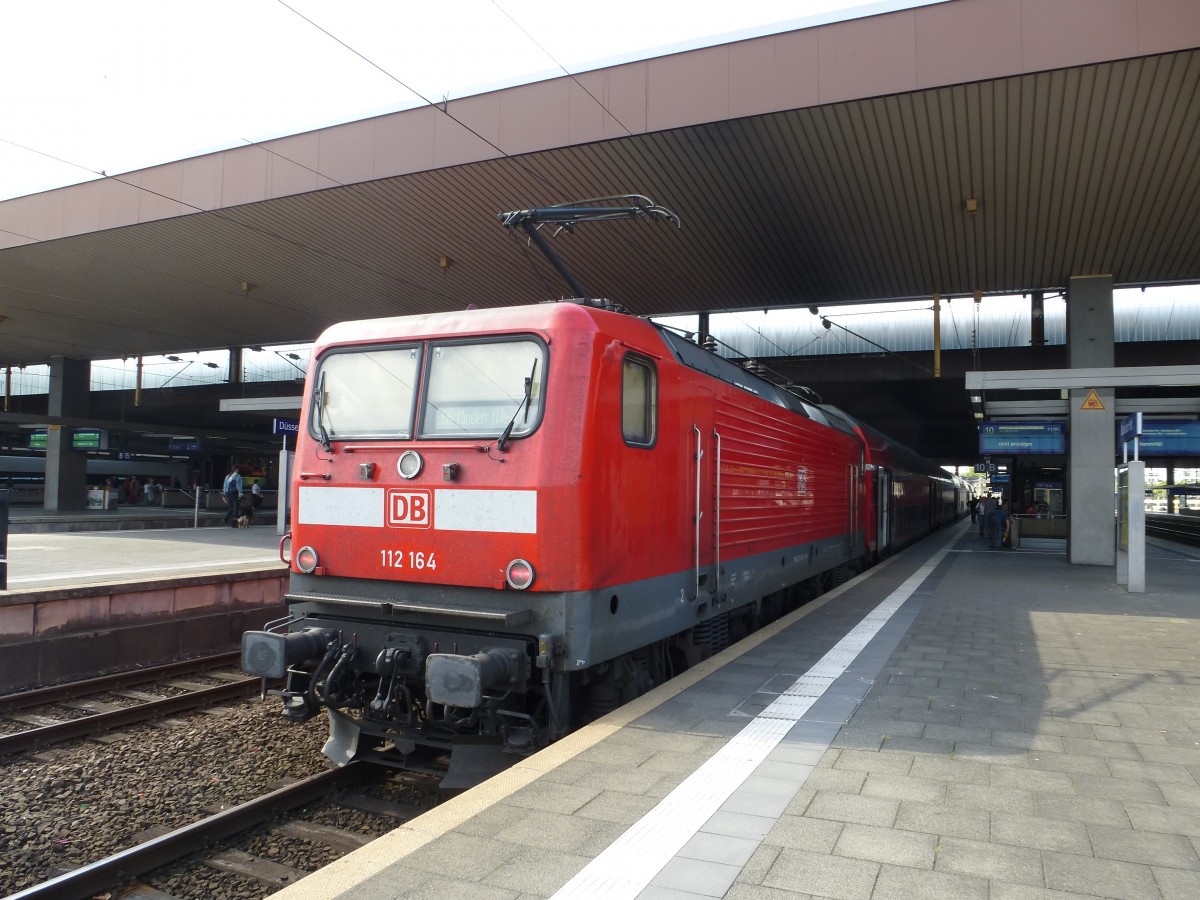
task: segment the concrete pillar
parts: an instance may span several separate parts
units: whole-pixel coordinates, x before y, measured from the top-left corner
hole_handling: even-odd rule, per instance
[[[1111,388],[1069,390],[1069,467],[1067,476],[1069,529],[1068,558],[1072,564],[1093,565],[1116,565],[1116,549],[1114,523],[1115,507],[1115,391]],[[1111,275],[1071,277],[1067,292],[1067,342],[1069,368],[1098,368],[1114,366],[1113,281]]]
[[[1044,295],[1041,290],[1031,293],[1031,347],[1043,347],[1045,343]]]
[[[243,380],[243,349],[239,347],[229,349],[228,377],[229,384],[240,384]]]
[[[87,452],[72,449],[72,428],[51,426],[48,432],[46,459],[44,508],[48,510],[73,510],[86,508],[87,467]],[[59,356],[51,357],[49,382],[48,415],[60,417],[88,417],[90,401],[90,362]]]

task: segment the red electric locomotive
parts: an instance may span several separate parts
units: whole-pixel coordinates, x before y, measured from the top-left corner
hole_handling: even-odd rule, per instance
[[[292,479],[290,616],[272,628],[243,636],[243,668],[250,674],[287,681],[278,693],[287,716],[304,721],[325,708],[332,726],[326,753],[339,762],[359,756],[399,766],[423,766],[428,753],[454,756],[537,749],[723,647],[816,592],[834,571],[848,572],[937,524],[930,467],[917,472],[897,446],[844,415],[783,389],[663,327],[594,302],[571,302],[350,322],[330,327],[314,345]],[[915,502],[925,510],[921,524],[905,512]]]

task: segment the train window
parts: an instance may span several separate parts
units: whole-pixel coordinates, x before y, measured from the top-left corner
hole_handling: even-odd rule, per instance
[[[512,438],[522,437],[532,432],[540,421],[546,365],[546,352],[543,344],[533,339],[435,344],[431,346],[421,429],[422,437],[497,437],[505,433]]]
[[[312,433],[317,438],[411,437],[416,382],[420,364],[420,347],[405,346],[382,349],[356,349],[332,353],[321,361],[313,394]]]
[[[657,401],[656,372],[651,362],[644,358],[629,356],[624,359],[622,385],[622,433],[626,443],[636,446],[652,446],[656,440]]]

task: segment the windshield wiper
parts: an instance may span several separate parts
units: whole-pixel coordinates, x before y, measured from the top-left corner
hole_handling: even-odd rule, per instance
[[[532,364],[530,375],[524,379],[524,394],[513,415],[498,439],[496,447],[499,452],[504,452],[517,418],[521,413],[523,407],[525,409],[527,422],[529,405],[531,401],[533,384],[537,363],[536,357]]]
[[[328,453],[332,453],[332,447],[330,437],[323,422],[324,412],[324,406],[323,399],[326,373],[322,372],[313,398],[317,414],[317,427],[321,436],[321,440],[324,450]]]

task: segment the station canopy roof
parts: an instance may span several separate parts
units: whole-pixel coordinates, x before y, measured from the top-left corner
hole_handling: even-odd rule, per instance
[[[346,319],[539,302],[571,293],[521,233],[502,228],[496,213],[613,194],[640,193],[679,214],[681,228],[663,221],[588,223],[547,237],[593,296],[613,299],[638,314],[659,315],[1062,288],[1073,275],[1110,274],[1118,286],[1200,281],[1200,174],[1194,142],[1200,131],[1200,8],[1184,3],[1135,3],[1129,16],[1091,17],[1087,2],[1024,4],[1013,0],[956,1],[660,57],[381,116],[0,203],[0,366],[42,363],[57,355],[92,359],[312,340],[329,324]]]

